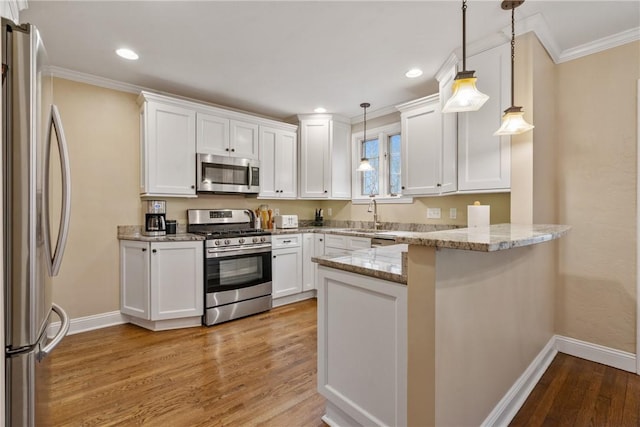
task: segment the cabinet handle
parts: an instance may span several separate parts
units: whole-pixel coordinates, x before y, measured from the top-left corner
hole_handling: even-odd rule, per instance
[[[322,240],[324,239],[319,239],[320,242],[324,241]]]
[[[443,185],[441,183],[437,183],[437,187],[441,187]]]
[[[191,189],[195,189],[195,185],[191,185]]]
[[[324,190],[324,193],[328,193],[328,191],[326,190]]]
[[[291,240],[284,240],[283,243],[291,243]]]
[[[405,186],[400,187],[404,190],[405,188]]]
[[[273,259],[277,258],[276,257],[276,255],[273,255]]]
[[[231,151],[234,152],[235,152],[235,149],[232,148]]]
[[[152,252],[155,253],[158,251],[155,249],[153,249]]]
[[[228,152],[229,150],[229,148],[227,148],[224,150]]]
[[[142,250],[143,252],[147,251],[147,248],[142,248]]]

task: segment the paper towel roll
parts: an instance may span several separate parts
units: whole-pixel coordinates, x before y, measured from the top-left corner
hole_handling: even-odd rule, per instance
[[[489,226],[490,224],[490,205],[468,205],[467,220],[468,218],[468,227],[471,228]]]

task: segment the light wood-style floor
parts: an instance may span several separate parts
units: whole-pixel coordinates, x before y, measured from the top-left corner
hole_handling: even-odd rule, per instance
[[[131,325],[121,325],[66,337],[47,362],[51,383],[50,399],[52,403],[49,416],[51,426],[202,426],[327,426],[321,420],[324,410],[324,399],[316,390],[316,300],[309,300],[274,309],[269,312],[210,327],[190,328],[172,331],[153,332]]]
[[[49,399],[53,402],[47,426],[217,426],[327,427],[321,420],[325,403],[316,390],[316,301],[308,300],[274,309],[269,312],[211,327],[189,328],[175,331],[153,332],[131,325],[122,325],[70,336],[62,342],[45,364],[50,376]],[[559,353],[512,422],[510,426],[640,426],[640,376]]]

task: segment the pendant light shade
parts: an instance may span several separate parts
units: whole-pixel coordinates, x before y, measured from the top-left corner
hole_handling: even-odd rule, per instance
[[[521,134],[534,128],[534,125],[528,123],[524,118],[524,112],[521,106],[515,106],[514,97],[514,71],[515,49],[515,23],[514,14],[515,8],[522,4],[525,0],[504,0],[501,5],[502,9],[507,10],[511,10],[512,17],[511,18],[512,31],[511,46],[511,106],[505,110],[500,128],[493,134],[497,136]]]
[[[502,126],[493,134],[497,136],[506,135],[514,135],[526,132],[534,128],[534,126],[526,122],[523,116],[524,114],[521,107],[511,107],[506,110],[502,118]]]
[[[369,161],[364,155],[363,151],[363,156],[358,167],[355,171],[361,172],[365,172],[374,170]],[[360,107],[364,109],[364,121],[363,119],[364,126],[363,141],[366,142],[366,109],[371,105],[368,103],[360,103]]]
[[[462,10],[463,24],[462,50],[463,60],[463,70],[458,72],[454,80],[452,89],[453,93],[446,103],[442,110],[445,113],[476,111],[480,109],[489,98],[489,96],[479,91],[476,86],[477,79],[474,75],[474,70],[466,70],[466,0],[463,0]]]

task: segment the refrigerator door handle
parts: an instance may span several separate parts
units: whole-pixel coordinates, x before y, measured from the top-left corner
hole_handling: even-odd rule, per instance
[[[44,199],[43,203],[44,217],[44,229],[45,248],[50,262],[47,263],[49,270],[49,274],[52,278],[58,274],[67,242],[70,219],[71,197],[71,188],[69,159],[66,140],[60,117],[59,111],[56,105],[51,105],[51,111],[45,146],[46,157],[44,175],[44,187],[43,191]],[[50,215],[49,208],[49,176],[52,129],[55,131],[60,157],[62,177],[62,196],[63,200],[61,217],[58,235],[55,250],[51,247]]]
[[[52,311],[56,313],[59,317],[61,321],[61,325],[60,328],[55,336],[45,347],[41,349],[38,355],[38,360],[41,360],[53,351],[53,350],[67,334],[70,326],[70,321],[69,317],[65,311],[61,307],[54,303],[52,303]]]

